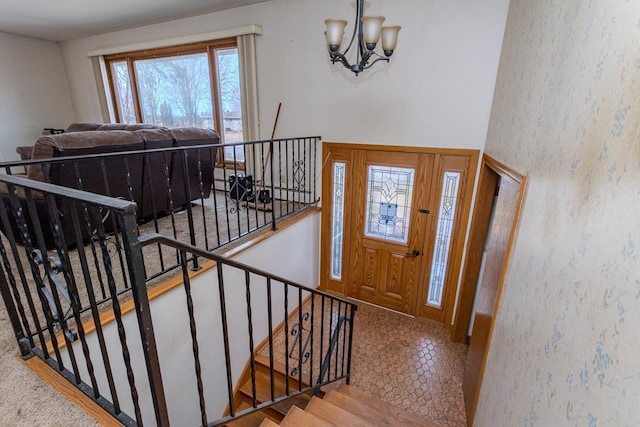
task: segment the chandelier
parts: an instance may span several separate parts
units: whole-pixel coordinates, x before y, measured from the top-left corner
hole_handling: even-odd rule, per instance
[[[337,61],[357,75],[380,61],[389,61],[396,47],[398,34],[401,28],[400,26],[381,26],[386,17],[380,16],[363,16],[365,0],[356,0],[356,19],[351,40],[343,53],[339,52],[343,39],[344,31],[347,21],[340,19],[325,19],[326,30],[325,34],[331,61],[334,65]],[[357,34],[356,62],[352,65],[346,57],[353,44]],[[376,45],[381,38],[383,56],[375,51]]]

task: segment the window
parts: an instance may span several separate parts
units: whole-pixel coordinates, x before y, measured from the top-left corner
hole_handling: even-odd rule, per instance
[[[435,245],[432,263],[432,270],[428,291],[428,295],[426,304],[438,308],[442,307],[442,300],[445,276],[447,272],[447,265],[449,256],[460,184],[461,173],[445,171],[443,178],[443,188],[441,196]]]
[[[368,170],[367,192],[365,222],[365,235],[369,237],[378,238],[401,243],[407,243],[408,239],[409,214],[410,215],[414,173],[414,169],[396,167],[369,165]]]
[[[332,223],[331,256],[331,278],[339,280],[342,278],[343,239],[344,225],[345,183],[345,176],[346,164],[343,162],[335,162],[333,170],[333,192],[334,198],[333,202]]]
[[[224,143],[243,142],[243,118],[241,104],[240,75],[237,43],[235,38],[104,56],[117,121],[123,123],[148,123],[168,127],[199,127],[217,129]],[[224,151],[224,161],[244,163],[244,147],[228,147]]]

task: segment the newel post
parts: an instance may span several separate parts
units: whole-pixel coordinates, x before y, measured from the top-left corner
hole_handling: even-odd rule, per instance
[[[119,215],[120,224],[127,262],[132,291],[145,361],[154,407],[157,426],[169,426],[169,420],[156,343],[145,280],[144,265],[141,246],[138,238],[137,225],[134,209]]]

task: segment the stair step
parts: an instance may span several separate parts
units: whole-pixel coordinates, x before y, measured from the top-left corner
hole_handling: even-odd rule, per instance
[[[265,418],[261,424],[260,423],[259,427],[278,427],[281,425],[267,418]]]
[[[332,390],[325,395],[324,400],[344,409],[377,426],[404,426],[427,427],[437,427],[437,425],[408,413],[408,412],[380,400],[363,392],[357,390],[350,386],[343,385],[337,390]]]
[[[256,397],[258,403],[263,403],[271,400],[270,383],[270,375],[259,371],[255,374],[256,384]],[[290,398],[285,401],[274,404],[271,408],[285,416],[292,404],[304,409],[311,398],[308,394],[304,394]],[[286,386],[283,378],[274,375],[274,393],[276,399],[286,395]],[[240,388],[246,402],[252,405],[252,385],[250,377]],[[297,391],[297,381],[294,389],[294,382],[290,380],[289,393],[291,394]]]
[[[334,425],[319,418],[314,415],[299,408],[295,406],[293,406],[287,415],[280,424],[281,427],[302,427],[300,426],[309,427],[330,427]],[[346,425],[342,423],[338,426],[343,426]]]
[[[272,422],[277,426],[279,421],[283,418],[281,414],[278,413],[279,417],[274,417],[269,411],[265,410],[261,410],[232,421],[228,422],[225,426],[240,427],[256,427],[261,426],[264,421],[268,420]],[[251,405],[244,402],[235,408],[236,412],[241,412],[251,407]]]
[[[325,400],[315,397],[313,397],[307,406],[305,411],[310,413],[328,422],[337,426],[364,427],[373,427],[373,424]]]

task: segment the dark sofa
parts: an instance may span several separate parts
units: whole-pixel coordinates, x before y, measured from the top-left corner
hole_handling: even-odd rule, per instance
[[[139,221],[162,216],[185,207],[191,201],[209,197],[213,182],[216,147],[181,150],[177,147],[189,147],[220,143],[217,131],[195,128],[164,129],[143,127],[136,130],[97,130],[73,132],[44,136],[38,139],[31,152],[31,159],[44,162],[29,164],[26,169],[27,178],[137,202],[136,216]],[[35,204],[42,227],[46,246],[51,249],[54,245],[45,202],[41,194],[35,194]],[[76,243],[71,224],[72,213],[63,201],[58,199],[57,204],[66,245],[70,246]],[[107,153],[123,153],[113,156],[78,159],[52,163],[50,159],[73,156],[88,156]],[[83,238],[88,238],[97,225],[92,222],[89,226],[84,225],[81,229]],[[10,226],[17,240],[22,243],[15,219],[10,215]],[[4,204],[12,212],[7,187],[1,191]],[[20,202],[27,217],[27,223],[31,224],[24,195],[20,195]],[[85,221],[83,208],[77,207],[76,211],[81,222]],[[102,221],[107,232],[113,229],[113,221]],[[175,147],[175,150],[146,153],[143,151]],[[0,227],[6,235],[4,222],[0,221]],[[34,234],[31,226],[29,235],[33,240]]]

